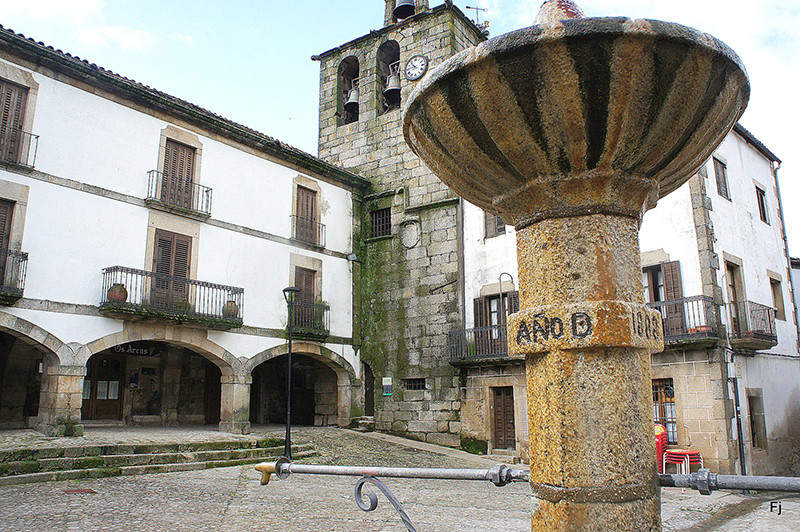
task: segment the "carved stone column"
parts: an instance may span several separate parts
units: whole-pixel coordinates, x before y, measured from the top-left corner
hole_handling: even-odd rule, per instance
[[[39,410],[35,429],[49,436],[83,436],[84,428],[81,422],[81,415],[83,384],[87,369],[85,365],[75,366],[55,366],[45,365],[44,375],[42,377]]]
[[[250,388],[252,381],[252,375],[225,374],[221,375],[221,399],[219,431],[240,434],[250,434]]]

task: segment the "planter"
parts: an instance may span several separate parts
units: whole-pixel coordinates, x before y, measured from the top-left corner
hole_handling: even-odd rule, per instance
[[[107,301],[112,302],[116,302],[118,303],[127,301],[128,294],[127,290],[123,284],[119,283],[114,283],[107,291]]]
[[[222,310],[222,314],[224,318],[229,319],[237,318],[239,314],[239,307],[237,303],[233,300],[229,300],[223,305]]]

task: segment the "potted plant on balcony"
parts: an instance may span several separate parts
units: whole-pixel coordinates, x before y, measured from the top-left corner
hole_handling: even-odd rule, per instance
[[[119,303],[127,301],[128,293],[126,287],[121,283],[114,283],[107,291],[107,301],[112,302]]]

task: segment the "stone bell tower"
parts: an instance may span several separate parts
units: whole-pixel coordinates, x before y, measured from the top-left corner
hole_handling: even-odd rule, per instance
[[[320,61],[319,157],[368,178],[374,185],[369,193],[353,206],[361,226],[356,231],[354,274],[354,330],[366,376],[374,375],[376,429],[405,433],[422,440],[456,446],[460,444],[459,397],[459,372],[448,363],[447,332],[463,328],[460,302],[462,289],[460,198],[444,185],[406,145],[402,133],[401,109],[412,90],[430,70],[459,51],[485,40],[484,34],[450,1],[430,9],[427,0],[386,0],[384,26],[311,58]],[[366,400],[366,414],[370,416],[370,402]]]

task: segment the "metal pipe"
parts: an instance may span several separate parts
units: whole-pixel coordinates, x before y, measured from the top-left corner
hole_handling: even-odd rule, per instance
[[[722,489],[739,490],[752,490],[794,492],[800,492],[800,477],[747,476],[735,475],[721,475],[713,473],[706,469],[702,469],[697,472],[687,475],[660,474],[659,479],[661,487],[675,487],[695,489],[704,494],[709,494],[713,491]]]

